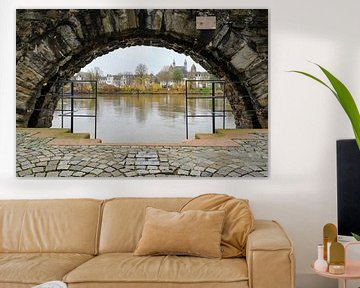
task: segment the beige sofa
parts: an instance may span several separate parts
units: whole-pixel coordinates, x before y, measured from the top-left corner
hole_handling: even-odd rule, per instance
[[[104,201],[91,199],[41,200],[0,200],[0,288],[9,287],[28,287],[51,280],[63,280],[70,287],[78,288],[82,287],[131,288],[145,287],[150,288],[219,288],[240,288],[244,287],[259,288],[294,288],[294,258],[291,242],[282,228],[275,222],[267,220],[256,220],[255,229],[248,237],[246,258],[221,259],[211,259],[183,256],[133,256],[133,252],[141,236],[145,207],[150,206],[171,211],[178,211],[189,199],[183,198],[117,198]]]

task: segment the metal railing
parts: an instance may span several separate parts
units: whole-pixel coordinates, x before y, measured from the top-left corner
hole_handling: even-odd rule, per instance
[[[185,80],[185,110],[186,132],[186,139],[190,138],[189,137],[189,118],[199,117],[200,118],[212,118],[212,133],[215,133],[216,127],[216,117],[222,117],[222,125],[225,130],[225,124],[226,112],[231,112],[231,110],[226,110],[226,101],[225,88],[224,86],[226,81],[222,80]],[[211,109],[210,113],[206,114],[189,114],[189,108],[188,101],[194,99],[207,100],[211,100]],[[193,83],[196,82],[202,82],[211,84],[211,96],[189,96],[189,92],[188,85],[189,83]],[[216,100],[222,100],[222,110],[220,111],[216,110]],[[216,95],[216,84],[221,85],[222,87],[222,95]]]
[[[186,79],[185,82],[185,96],[186,100],[185,105],[186,132],[186,139],[190,138],[189,137],[189,118],[194,117],[212,117],[212,133],[216,133],[216,117],[223,117],[223,121],[222,125],[225,130],[225,120],[227,112],[234,112],[231,110],[226,110],[226,101],[230,97],[235,96],[227,93],[226,85],[235,86],[245,88],[245,92],[243,92],[243,95],[236,95],[236,99],[242,99],[250,104],[251,109],[246,109],[243,111],[254,112],[268,111],[268,109],[260,106],[260,104],[252,94],[247,84],[247,83],[241,81],[233,82],[234,81],[229,82],[224,80],[190,80]],[[198,99],[211,100],[211,109],[210,113],[206,114],[189,114],[189,108],[188,101],[193,99]],[[211,96],[189,96],[189,84],[195,82],[211,83]],[[215,102],[217,99],[222,101],[222,110],[217,112]],[[216,95],[216,86],[220,86],[221,95]]]
[[[53,111],[61,111],[61,114],[58,115],[61,116],[61,128],[64,128],[64,117],[70,117],[70,128],[72,134],[74,130],[74,118],[78,117],[81,118],[81,117],[94,118],[94,139],[97,135],[97,94],[98,96],[97,89],[97,80],[61,80],[56,83],[61,85],[60,90],[61,109],[57,109]],[[75,100],[95,100],[94,110],[94,114],[75,114]],[[88,83],[92,86],[94,85],[93,92],[88,95],[92,95],[88,97],[81,95],[83,96],[77,96],[75,92],[74,85],[77,84],[85,84]],[[70,99],[70,109],[64,109],[64,99]],[[70,86],[70,91],[65,91],[65,86],[69,84]]]

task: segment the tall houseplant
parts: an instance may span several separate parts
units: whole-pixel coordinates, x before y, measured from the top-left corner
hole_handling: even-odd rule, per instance
[[[344,84],[328,71],[320,65],[313,63],[318,66],[325,75],[329,81],[332,87],[331,87],[324,82],[318,78],[306,72],[294,70],[289,72],[299,73],[306,76],[320,83],[329,89],[334,95],[342,106],[350,121],[353,129],[356,140],[357,146],[360,152],[360,116],[359,111],[353,98],[351,94]],[[360,235],[353,233],[351,233],[354,238],[358,241],[360,241]],[[358,215],[353,215],[356,217]]]
[[[314,64],[318,66],[325,75],[331,84],[333,86],[331,87],[324,82],[318,78],[306,72],[294,70],[290,71],[291,72],[298,73],[306,76],[320,83],[329,89],[335,96],[343,108],[349,119],[352,125],[357,144],[360,152],[360,116],[359,111],[353,98],[351,94],[344,84],[323,67],[319,65],[314,63]]]

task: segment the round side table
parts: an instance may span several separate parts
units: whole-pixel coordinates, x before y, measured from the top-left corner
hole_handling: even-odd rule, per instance
[[[360,242],[350,242],[346,244],[345,245],[345,273],[343,274],[335,275],[337,274],[332,274],[328,272],[322,272],[315,270],[313,264],[311,266],[312,270],[317,274],[323,277],[331,278],[336,279],[343,282],[343,288],[347,288],[347,281],[349,280],[353,280],[360,279],[360,260],[347,260],[346,253],[347,248],[352,245],[359,245],[360,243]]]

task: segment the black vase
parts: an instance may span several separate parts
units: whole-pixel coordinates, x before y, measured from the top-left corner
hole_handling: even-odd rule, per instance
[[[351,236],[351,232],[358,234],[360,234],[360,152],[356,142],[356,140],[351,139],[347,140],[337,140],[337,199],[338,221],[338,235]]]

